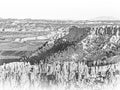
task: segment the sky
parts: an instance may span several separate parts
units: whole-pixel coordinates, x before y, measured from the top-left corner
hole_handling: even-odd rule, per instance
[[[0,17],[3,18],[14,18],[23,19],[27,18],[36,19],[52,19],[69,20],[88,20],[93,19],[97,17],[106,16],[118,18],[120,18],[120,0],[0,0]]]

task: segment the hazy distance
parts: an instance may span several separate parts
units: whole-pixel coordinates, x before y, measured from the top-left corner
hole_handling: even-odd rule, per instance
[[[17,18],[22,19],[26,18],[37,19],[52,19],[69,20],[86,20],[93,19],[97,17],[106,16],[111,17],[120,18],[120,11],[119,13],[120,4],[119,6],[120,1],[118,0],[18,0],[3,0],[1,1],[0,2],[0,17],[3,18]]]

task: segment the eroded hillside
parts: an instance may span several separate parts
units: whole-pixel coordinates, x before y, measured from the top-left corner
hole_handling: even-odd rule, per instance
[[[34,63],[38,63],[41,61],[47,62],[52,61],[50,58],[54,57],[56,61],[58,60],[57,58],[58,56],[61,57],[61,60],[66,60],[68,61],[72,59],[71,55],[72,56],[75,58],[74,55],[80,58],[77,58],[77,61],[83,61],[89,66],[99,66],[103,65],[112,64],[119,62],[119,46],[120,40],[119,42],[120,36],[120,27],[117,25],[98,25],[100,26],[86,27],[81,27],[73,26],[69,28],[69,32],[68,34],[64,36],[54,40],[51,46],[49,43],[49,41],[44,44],[43,47],[40,48],[29,57],[27,58],[28,60],[26,61],[30,61],[32,65]]]
[[[35,86],[40,87],[46,85],[50,86],[55,85],[55,86],[64,85],[65,87],[76,86],[80,88],[83,84],[84,88],[86,85],[90,88],[89,86],[102,85],[113,83],[119,78],[120,74],[120,70],[119,66],[120,56],[119,54],[120,50],[120,26],[118,21],[88,21],[74,22],[48,21],[36,21],[36,20],[32,22],[31,20],[27,22],[23,20],[21,21],[18,20],[11,24],[14,25],[17,23],[17,26],[21,25],[26,27],[25,30],[19,30],[17,27],[17,31],[5,31],[8,29],[1,29],[4,30],[0,32],[0,42],[1,42],[0,46],[2,46],[0,49],[0,64],[1,64],[0,68],[1,72],[0,73],[0,77],[1,83],[6,82],[10,82],[11,86],[14,86],[14,80],[16,86],[26,85],[27,84],[34,87]],[[48,24],[50,29],[36,29],[43,26],[47,27]],[[36,27],[33,31],[30,27],[29,29],[31,22],[35,24],[31,27]],[[7,24],[11,25],[9,21],[5,26],[5,28]],[[6,62],[8,64],[2,64]]]

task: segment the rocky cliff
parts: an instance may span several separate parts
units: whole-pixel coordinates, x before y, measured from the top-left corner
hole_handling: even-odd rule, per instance
[[[61,37],[54,40],[52,41],[55,42],[51,45],[50,46],[49,41],[47,42],[40,48],[29,57],[28,56],[27,61],[31,62],[31,64],[39,63],[40,61],[49,62],[60,60],[63,61],[68,61],[72,60],[79,61],[86,63],[89,66],[99,66],[103,65],[112,64],[119,62],[119,56],[120,34],[120,27],[117,25],[99,25],[94,26],[88,26],[82,27],[76,26],[72,26],[68,28],[69,33],[66,35]]]

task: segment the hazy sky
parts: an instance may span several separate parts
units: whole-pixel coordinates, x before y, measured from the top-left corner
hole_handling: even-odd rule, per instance
[[[3,18],[20,18],[24,19],[25,18],[42,19],[64,19],[79,20],[88,19],[92,19],[96,17],[103,16],[111,16],[115,17],[120,18],[120,0],[0,0],[0,17]]]

